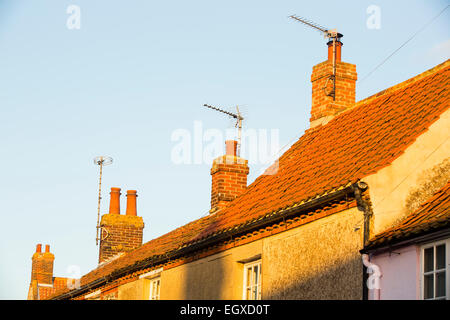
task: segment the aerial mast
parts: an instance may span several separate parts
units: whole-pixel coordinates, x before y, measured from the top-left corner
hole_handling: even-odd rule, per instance
[[[241,142],[242,130],[242,122],[244,119],[241,114],[239,110],[239,108],[237,105],[236,108],[237,112],[235,113],[230,112],[210,105],[204,104],[205,107],[212,109],[225,114],[237,120],[235,125],[238,129],[238,137],[237,152],[237,156],[240,157]]]
[[[333,55],[332,53],[333,61],[333,75],[329,77],[323,89],[325,91],[327,86],[328,80],[333,80],[333,87],[332,91],[325,94],[334,98],[332,99],[335,100],[336,82],[336,42],[340,41],[343,35],[337,32],[337,29],[327,29],[323,27],[316,23],[301,17],[294,15],[288,17],[306,25],[322,33],[324,37],[329,39],[329,41],[332,41],[333,49]]]
[[[98,245],[99,236],[100,224],[100,214],[101,194],[101,188],[102,174],[102,170],[103,166],[109,165],[112,164],[113,160],[111,157],[105,156],[98,156],[94,158],[94,164],[99,165],[99,183],[98,204],[98,212],[97,223],[96,230],[97,228],[96,239],[96,245]]]

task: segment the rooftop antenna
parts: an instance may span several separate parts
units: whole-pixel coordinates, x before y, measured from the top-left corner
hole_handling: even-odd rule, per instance
[[[237,120],[235,125],[238,129],[238,137],[237,152],[237,156],[240,157],[241,141],[242,122],[244,119],[241,114],[238,106],[236,106],[236,114],[210,105],[204,104],[205,107],[215,110],[228,115],[229,116]]]
[[[340,40],[343,36],[342,34],[337,32],[337,29],[327,29],[314,22],[313,22],[302,17],[299,17],[295,15],[292,15],[288,17],[306,25],[322,33],[324,38],[328,38],[329,41],[332,41],[333,47],[333,75],[328,78],[323,89],[325,91],[327,86],[328,80],[333,80],[333,88],[331,92],[327,93],[325,92],[327,96],[333,97],[333,101],[335,100],[336,82],[336,42],[340,42]]]
[[[98,204],[98,212],[97,223],[96,230],[97,228],[96,239],[96,245],[98,246],[99,235],[100,225],[99,226],[100,220],[100,214],[101,194],[101,190],[102,170],[103,166],[109,165],[112,164],[113,160],[111,157],[105,156],[98,156],[94,158],[94,164],[99,165],[99,183]]]

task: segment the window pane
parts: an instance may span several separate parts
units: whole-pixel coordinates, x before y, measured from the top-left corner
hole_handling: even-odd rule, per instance
[[[424,250],[424,272],[433,271],[434,269],[434,247],[432,247]]]
[[[424,298],[427,299],[434,298],[434,274],[430,274],[432,275],[428,275],[424,276]]]
[[[247,282],[246,286],[248,287],[251,286],[252,277],[250,276],[252,276],[251,272],[252,268],[250,267],[248,267],[247,270]]]
[[[259,266],[257,265],[255,266],[254,267],[254,272],[253,285],[257,285],[259,282],[259,275],[258,277],[259,273],[258,275]]]
[[[445,252],[445,244],[443,244],[436,247],[436,269],[441,269],[445,268],[445,259],[446,261]]]
[[[251,298],[251,288],[247,288],[246,293],[246,299],[250,300]]]
[[[255,285],[255,287],[253,287],[252,294],[252,299],[255,300],[257,299],[258,293],[258,289]]]
[[[446,290],[445,285],[446,287],[445,278],[445,271],[443,272],[436,273],[436,297],[441,297],[446,295]]]
[[[158,278],[156,288],[156,298],[159,299],[160,289],[160,281]]]

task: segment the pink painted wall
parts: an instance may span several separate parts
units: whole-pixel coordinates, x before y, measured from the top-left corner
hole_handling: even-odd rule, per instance
[[[403,248],[394,250],[392,253],[385,253],[371,257],[370,262],[371,262],[379,266],[382,274],[380,284],[380,300],[413,300],[420,299],[420,249],[416,246],[409,246]],[[372,290],[369,290],[369,299],[373,299],[373,294]]]

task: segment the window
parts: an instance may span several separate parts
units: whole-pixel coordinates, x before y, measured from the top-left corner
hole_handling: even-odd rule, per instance
[[[423,299],[439,300],[450,299],[450,294],[449,276],[450,274],[449,262],[450,252],[450,240],[447,240],[427,245],[422,248],[422,262],[421,266],[422,270],[422,295]]]
[[[261,260],[253,262],[244,265],[244,285],[243,300],[261,300]]]
[[[160,298],[160,277],[156,277],[158,278],[151,279],[150,282],[150,300],[159,300]]]

